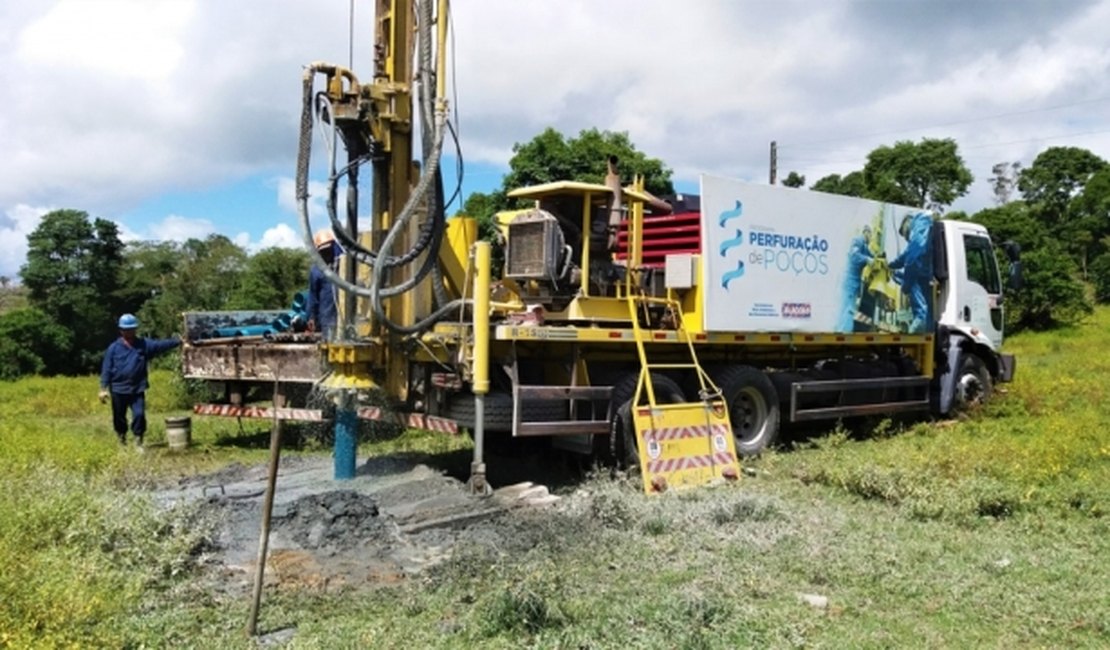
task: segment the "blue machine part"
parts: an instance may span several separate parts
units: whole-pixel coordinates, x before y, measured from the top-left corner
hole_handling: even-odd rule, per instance
[[[296,293],[293,299],[290,310],[280,315],[269,323],[245,326],[216,328],[213,335],[220,338],[231,337],[262,336],[293,330],[298,331],[303,328],[308,316],[304,310],[307,298],[306,292],[302,291]]]

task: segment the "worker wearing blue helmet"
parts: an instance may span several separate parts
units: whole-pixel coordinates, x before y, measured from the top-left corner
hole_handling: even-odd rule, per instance
[[[111,399],[114,429],[121,445],[126,445],[127,421],[127,409],[131,409],[132,416],[131,429],[137,446],[141,451],[147,424],[145,414],[145,392],[148,387],[148,362],[153,358],[178,346],[181,342],[179,338],[163,339],[147,339],[135,335],[140,322],[133,314],[123,314],[118,321],[120,337],[107,348],[102,365],[99,399],[103,403]]]

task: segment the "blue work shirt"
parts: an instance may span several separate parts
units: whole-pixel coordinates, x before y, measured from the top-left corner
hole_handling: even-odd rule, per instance
[[[926,212],[920,212],[913,216],[910,223],[910,229],[907,246],[889,265],[891,269],[905,268],[910,275],[932,276],[932,263],[930,242],[933,220],[930,214]]]
[[[136,336],[130,344],[121,336],[108,347],[102,365],[100,384],[114,393],[133,394],[145,392],[148,387],[148,372],[147,365],[149,360],[180,345],[180,339],[147,339]]]
[[[310,319],[315,321],[316,331],[329,335],[333,334],[337,321],[337,308],[334,288],[331,283],[317,266],[313,265],[309,273],[309,288],[305,311]]]

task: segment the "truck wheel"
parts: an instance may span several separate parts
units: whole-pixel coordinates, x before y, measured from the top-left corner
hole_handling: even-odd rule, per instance
[[[779,398],[771,381],[766,374],[750,366],[724,366],[716,369],[711,375],[729,407],[729,415],[738,454],[745,457],[755,456],[774,444],[779,433],[780,413]]]
[[[633,471],[639,468],[639,455],[632,414],[632,402],[638,382],[638,375],[630,374],[622,378],[614,385],[611,395],[609,414],[610,428],[610,449],[619,466],[629,471]],[[683,391],[673,380],[661,374],[651,373],[651,379],[657,403],[674,404],[686,401]],[[647,404],[646,388],[641,394],[640,404]]]
[[[484,413],[484,426],[488,432],[512,432],[513,404],[512,394],[500,391],[491,391],[485,396]],[[521,405],[521,421],[565,421],[567,417],[566,402],[549,400],[526,400]],[[473,393],[465,392],[452,396],[448,403],[446,416],[454,420],[461,426],[472,430],[475,424],[475,402]]]
[[[993,392],[993,381],[989,371],[983,361],[975,354],[969,352],[962,357],[956,381],[954,400],[954,410],[958,412],[966,412],[982,405],[988,400]]]

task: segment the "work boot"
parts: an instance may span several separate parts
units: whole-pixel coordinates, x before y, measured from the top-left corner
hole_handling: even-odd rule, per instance
[[[136,448],[137,452],[141,453],[145,453],[143,442],[143,437],[136,437]]]
[[[124,434],[117,434],[117,436],[118,442],[121,447],[126,447],[126,435]]]

